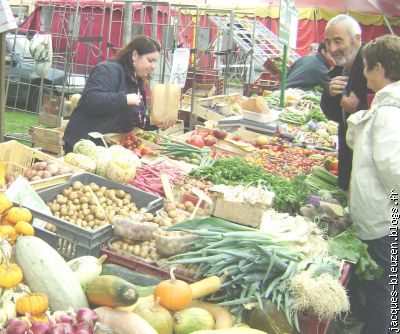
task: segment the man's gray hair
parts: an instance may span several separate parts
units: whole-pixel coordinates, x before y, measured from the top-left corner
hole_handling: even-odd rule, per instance
[[[339,14],[328,21],[328,22],[325,29],[327,29],[332,26],[338,23],[345,23],[349,30],[350,35],[353,37],[357,35],[361,35],[361,29],[359,23],[352,17],[346,14]]]

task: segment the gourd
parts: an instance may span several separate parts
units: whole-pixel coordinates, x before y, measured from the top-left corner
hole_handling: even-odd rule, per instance
[[[25,296],[32,293],[29,287],[23,283],[19,283],[19,284],[12,288],[10,288],[4,289],[4,291],[1,298],[2,301],[6,301],[8,300],[13,302],[14,303],[21,297]]]
[[[0,226],[0,237],[3,238],[7,238],[11,243],[12,245],[16,238],[16,232],[14,227],[10,225],[6,225],[4,226]]]
[[[26,283],[29,285],[33,292],[43,292],[48,296],[49,302],[50,311],[65,310],[71,307],[76,311],[84,307],[88,307],[88,303],[85,295],[79,283],[68,265],[60,255],[60,254],[44,241],[34,236],[23,236],[18,238],[16,245],[16,261],[22,269]]]
[[[95,334],[107,334],[111,332],[115,334],[158,334],[156,330],[142,318],[138,315],[132,312],[124,311],[117,310],[110,307],[100,307],[93,310],[97,313],[99,318],[97,324],[98,325]],[[100,328],[105,328],[109,329],[104,331]],[[99,326],[100,323],[103,326]]]
[[[154,298],[160,297],[160,305],[161,305],[170,310],[176,311],[181,310],[185,308],[191,303],[192,299],[192,292],[190,286],[185,282],[181,280],[177,280],[174,275],[175,268],[173,266],[170,270],[170,280],[165,280],[159,283],[156,287],[154,291]]]
[[[135,307],[134,312],[139,315],[144,319],[156,330],[158,334],[173,334],[173,319],[171,313],[165,308],[159,305],[159,298],[155,301],[152,299],[145,303],[140,303]]]
[[[16,300],[16,308],[18,313],[22,315],[28,313],[32,315],[37,316],[43,314],[48,308],[49,303],[47,295],[43,293],[37,292],[38,293],[33,293],[29,295],[23,296]]]
[[[79,153],[75,153],[71,152],[64,156],[64,161],[69,164],[78,168],[86,171],[92,173],[94,173],[96,169],[96,165],[94,161],[92,159],[85,155]]]
[[[6,219],[13,224],[15,224],[21,221],[23,221],[29,223],[32,219],[32,214],[29,209],[21,207],[11,207],[7,213]]]
[[[16,312],[15,305],[12,301],[9,300],[3,301],[0,298],[0,326],[6,327],[5,326],[8,321],[16,316]]]
[[[197,301],[193,301],[190,305],[189,307],[195,307],[202,308],[208,311],[213,317],[215,321],[215,324],[214,329],[218,329],[231,328],[233,327],[233,318],[229,311],[226,308],[218,306],[214,304],[210,303]]]
[[[190,334],[267,334],[266,332],[250,328],[238,327],[236,328],[221,329],[211,330],[202,330],[193,332]]]
[[[94,305],[115,307],[128,306],[134,304],[138,299],[138,294],[133,285],[130,283],[118,277],[110,275],[103,275],[91,279],[87,282],[86,293],[89,302]]]
[[[14,263],[9,263],[7,262],[0,265],[0,286],[3,287],[7,288],[11,288],[17,285],[21,282],[23,277],[23,273],[21,269],[18,265]]]
[[[127,183],[133,180],[136,174],[136,165],[130,161],[126,159],[122,156],[117,158],[112,158],[108,163],[106,169],[106,177],[111,180],[121,183]]]
[[[15,230],[17,234],[33,236],[35,232],[33,227],[30,223],[23,221],[19,221],[15,226]]]
[[[111,275],[119,277],[135,285],[144,286],[142,287],[156,285],[162,281],[162,279],[153,276],[142,274],[121,266],[114,264],[103,264],[101,275]]]
[[[10,244],[6,239],[2,238],[0,238],[0,265],[9,261],[11,257],[12,248]],[[1,296],[1,292],[0,294]]]
[[[92,256],[85,256],[79,257],[68,262],[68,264],[73,272],[76,278],[80,283],[84,291],[86,290],[87,281],[95,277],[99,276],[102,270],[102,264],[106,259],[108,255],[104,255],[99,258]]]
[[[82,154],[89,157],[93,155],[93,153],[96,149],[96,144],[90,140],[84,139],[80,139],[73,147],[73,153]]]
[[[11,200],[5,195],[2,193],[0,193],[0,214],[2,214],[7,210],[11,208],[13,204]]]
[[[212,294],[216,292],[221,288],[222,282],[220,278],[216,276],[210,276],[189,285],[192,291],[192,295],[193,299],[199,299]]]

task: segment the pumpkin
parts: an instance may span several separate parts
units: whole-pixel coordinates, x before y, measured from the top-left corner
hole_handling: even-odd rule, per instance
[[[80,285],[69,266],[57,251],[44,241],[34,236],[20,236],[15,247],[15,253],[16,261],[23,271],[25,282],[29,285],[33,292],[43,292],[48,296],[49,302],[50,311],[65,310],[71,307],[76,311],[84,307],[88,307],[87,299]]]
[[[0,237],[5,238],[7,238],[12,244],[16,239],[16,232],[13,226],[9,225],[4,225],[6,226],[0,226]]]
[[[15,230],[17,234],[27,235],[32,236],[34,235],[34,230],[33,226],[29,223],[24,221],[19,221],[15,226]]]
[[[43,293],[37,292],[38,293],[33,293],[29,295],[23,296],[16,300],[16,308],[18,313],[22,315],[28,313],[32,315],[37,316],[43,314],[48,308],[49,303],[47,295]]]
[[[7,213],[6,219],[10,222],[14,224],[18,223],[20,221],[28,222],[29,223],[32,219],[32,215],[29,209],[21,207],[12,207]]]
[[[0,238],[0,264],[6,263],[10,260],[11,256],[12,249],[10,244],[6,239]],[[0,294],[1,296],[1,292]]]
[[[100,275],[102,271],[102,264],[106,259],[108,255],[103,255],[99,258],[92,256],[82,256],[74,259],[68,262],[68,264],[76,277],[80,283],[84,291],[86,290],[87,281],[91,279]]]
[[[170,310],[176,311],[181,310],[185,308],[191,303],[192,299],[192,291],[189,285],[185,282],[181,280],[176,280],[174,273],[175,268],[173,267],[170,271],[170,280],[165,280],[159,283],[156,287],[154,291],[154,297],[156,301],[158,296],[160,299],[160,305],[161,305]]]
[[[0,286],[2,287],[9,288],[13,287],[17,285],[22,281],[23,275],[21,268],[16,264],[14,263],[5,263],[0,265]]]
[[[2,214],[7,210],[11,208],[13,204],[11,200],[5,195],[2,192],[0,195],[0,214]]]

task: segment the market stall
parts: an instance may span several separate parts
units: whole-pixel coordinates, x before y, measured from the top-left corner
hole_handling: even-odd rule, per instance
[[[0,182],[3,192],[0,196],[0,287],[1,303],[0,324],[9,334],[22,333],[29,329],[34,333],[149,333],[167,334],[212,333],[326,333],[330,320],[348,313],[349,302],[345,286],[351,274],[364,279],[373,279],[380,271],[366,253],[365,246],[348,228],[351,222],[346,211],[347,194],[337,187],[336,123],[328,122],[318,107],[318,95],[297,90],[287,90],[285,108],[278,108],[279,98],[274,92],[249,99],[239,96],[211,97],[200,99],[198,118],[205,123],[185,132],[181,123],[165,131],[145,131],[137,129],[125,134],[103,134],[105,146],[96,145],[92,140],[79,140],[72,152],[58,158],[13,141],[0,144]],[[240,124],[250,116],[260,129],[275,129],[258,133]],[[236,113],[237,126],[226,126],[229,113]]]

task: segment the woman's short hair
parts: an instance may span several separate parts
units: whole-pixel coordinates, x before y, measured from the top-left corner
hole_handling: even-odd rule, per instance
[[[361,54],[366,64],[367,70],[373,69],[376,64],[380,63],[385,70],[385,77],[390,80],[394,82],[400,80],[400,37],[393,35],[384,35],[373,40],[366,44],[362,50]]]
[[[354,37],[357,35],[361,35],[361,29],[359,23],[352,17],[346,14],[339,14],[328,21],[328,22],[325,29],[327,29],[333,25],[340,23],[345,23],[348,29],[351,36]]]
[[[160,52],[161,48],[160,44],[155,40],[144,35],[139,35],[134,38],[123,48],[120,51],[115,58],[116,61],[121,63],[132,64],[132,53],[135,51],[141,56],[155,52]]]

